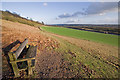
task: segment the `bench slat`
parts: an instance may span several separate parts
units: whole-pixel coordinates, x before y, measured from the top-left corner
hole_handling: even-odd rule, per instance
[[[8,53],[9,59],[10,61],[14,61],[14,58],[12,53],[10,52]]]
[[[30,46],[25,57],[26,58],[32,58],[36,56],[37,50],[37,46]]]
[[[14,54],[15,54],[17,60],[17,58],[18,58],[20,54],[23,50],[28,42],[28,39],[25,39],[23,42],[18,48]]]

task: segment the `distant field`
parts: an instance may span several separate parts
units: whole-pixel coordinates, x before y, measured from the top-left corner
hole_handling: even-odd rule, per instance
[[[77,38],[88,40],[89,40],[102,43],[109,44],[114,46],[118,46],[118,36],[116,35],[106,34],[93,32],[85,31],[78,30],[65,28],[59,27],[48,27],[44,26],[40,28],[46,31],[61,35],[66,36]]]

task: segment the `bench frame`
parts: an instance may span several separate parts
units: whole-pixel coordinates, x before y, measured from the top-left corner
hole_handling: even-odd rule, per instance
[[[25,47],[25,45],[27,49],[28,47],[27,43],[28,41],[28,39],[25,39],[23,42],[18,48],[15,52],[9,52],[8,54],[10,61],[11,64],[14,72],[15,77],[20,77],[20,71],[24,70],[28,70],[28,74],[29,76],[33,74],[33,70],[32,72],[33,68],[35,68],[35,62],[33,67],[32,65],[32,60],[35,60],[36,55],[37,51],[37,46],[33,46],[31,47],[35,47],[36,52],[35,50],[35,56],[30,57],[28,56],[24,58],[18,59],[18,58]],[[25,62],[23,61],[27,61],[27,67],[23,69],[19,69],[17,63],[18,62]],[[28,50],[29,50],[30,49],[28,49]]]

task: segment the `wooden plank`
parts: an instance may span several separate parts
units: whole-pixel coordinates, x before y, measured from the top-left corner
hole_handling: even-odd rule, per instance
[[[10,61],[10,63],[19,62],[21,62],[29,60],[35,59],[35,57],[31,58],[30,58],[18,59],[14,61]]]
[[[30,46],[30,47],[27,52],[25,58],[32,58],[36,56],[37,50],[37,46]]]
[[[16,62],[14,62],[13,64],[12,62],[12,66],[14,73],[15,77],[19,77],[20,75],[18,67]]]
[[[13,54],[14,53],[8,53],[8,54],[10,61],[14,61]]]
[[[28,75],[32,75],[33,73],[31,65],[31,60],[26,61],[28,62]]]
[[[29,68],[27,67],[23,69],[19,69],[19,71],[26,70]],[[31,67],[32,69],[36,67],[34,66]]]
[[[30,46],[26,55],[25,58],[33,58],[34,57],[35,58],[37,51],[37,46]],[[33,73],[32,68],[33,70],[32,63],[32,59],[27,61],[28,63],[28,75],[32,75]]]
[[[20,69],[19,70],[19,71],[23,71],[24,69],[24,71],[28,69],[27,66],[26,68]]]
[[[25,39],[23,42],[18,48],[14,54],[15,54],[17,60],[17,58],[18,58],[20,54],[23,50],[28,42],[28,39]]]

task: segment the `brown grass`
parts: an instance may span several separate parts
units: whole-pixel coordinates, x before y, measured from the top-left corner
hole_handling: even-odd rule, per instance
[[[59,51],[58,53],[53,50],[54,49],[59,47],[59,43],[54,39],[46,36],[45,34],[41,33],[39,29],[28,25],[12,22],[10,21],[2,20],[2,48],[4,48],[10,44],[17,40],[22,41],[26,38],[28,38],[28,44],[33,45],[38,45],[38,50],[41,51],[37,53],[36,62],[36,69],[35,69],[37,76],[35,77],[40,78],[40,77],[45,78],[56,78],[67,77],[71,78],[72,77],[76,77],[76,75],[79,77],[84,74],[80,72],[82,74],[74,74],[72,70],[67,67],[69,67],[68,63],[64,61],[63,56],[64,52],[62,55]],[[76,44],[74,45],[78,46],[78,50],[80,48],[84,51],[91,54],[92,56],[96,55],[101,57],[107,61],[111,60],[112,62],[117,64],[117,63],[114,57],[118,57],[118,49],[119,48],[104,44],[102,44],[85,40],[78,39],[62,36],[48,33],[50,34],[50,35],[59,37],[71,43],[72,44]],[[86,68],[82,70],[84,71],[88,72],[86,74],[93,71],[84,65],[84,63],[80,62],[80,63],[78,66],[82,69],[81,66],[85,67]],[[8,72],[6,73],[8,66],[5,59],[5,60],[3,68],[3,75],[6,76]],[[67,52],[74,57],[75,57],[78,56],[71,52]],[[18,45],[11,50],[12,51],[13,51],[20,45]],[[71,61],[76,61],[73,59],[71,59]],[[51,49],[49,50],[44,50],[46,49]],[[3,54],[3,58],[6,58],[4,56]],[[76,66],[72,66],[75,67],[76,69]],[[11,73],[13,74],[12,70]],[[95,60],[93,59],[92,59],[90,60]],[[9,69],[11,69],[10,67]]]
[[[29,42],[28,40],[28,44],[34,45],[38,45],[40,47],[37,47],[41,50],[46,47],[52,47],[54,45],[55,48],[56,47],[58,46],[56,45],[53,44],[55,43],[57,44],[56,41],[41,34],[39,29],[34,27],[32,27],[28,25],[17,23],[9,21],[3,20],[2,21],[2,48],[6,47],[7,46],[17,40],[22,41],[20,42],[24,41],[25,38],[28,38]]]
[[[118,60],[115,58],[118,58],[118,47],[113,46],[100,43],[98,43],[86,40],[71,38],[72,37],[67,37],[54,34],[51,35],[53,35],[61,38],[68,41],[69,42],[76,45],[77,46],[83,50],[95,56],[99,56],[104,59],[111,62],[118,64]]]

